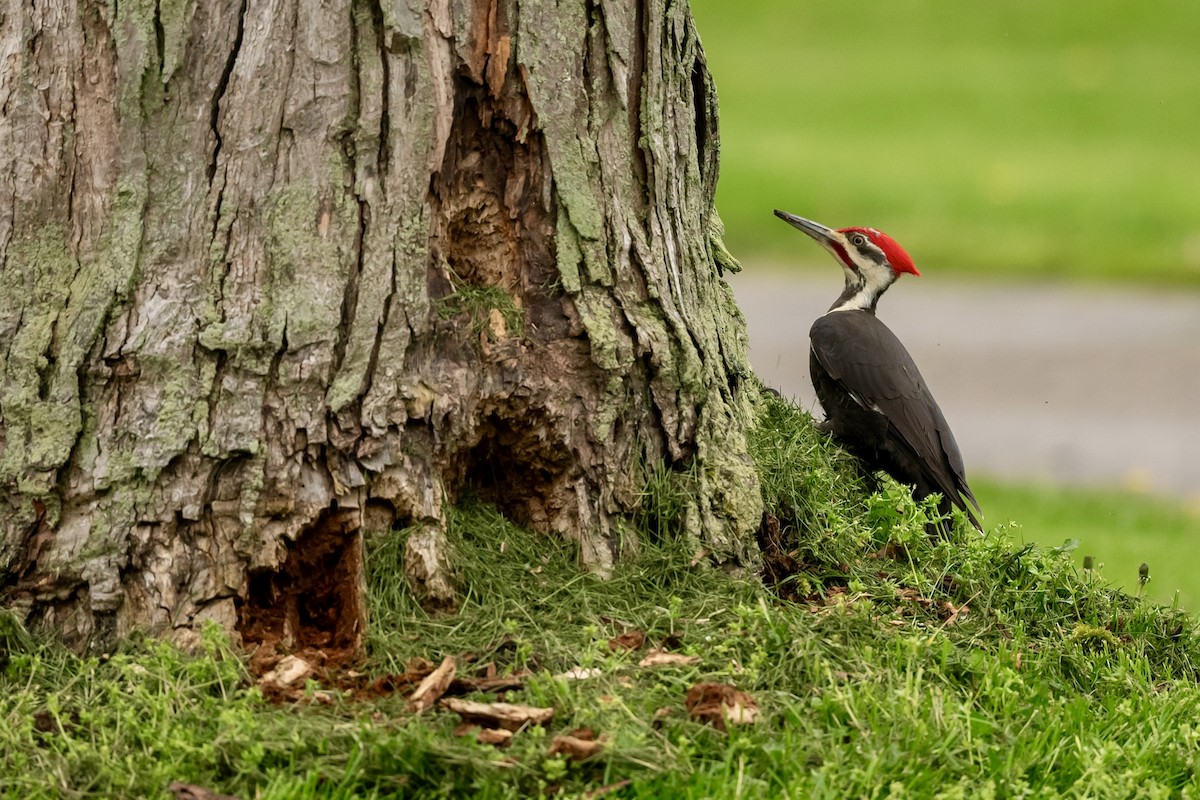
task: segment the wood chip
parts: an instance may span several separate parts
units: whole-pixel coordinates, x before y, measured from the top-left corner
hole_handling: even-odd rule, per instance
[[[582,761],[595,755],[603,749],[603,740],[596,738],[594,733],[589,729],[583,729],[567,735],[554,736],[548,755],[565,754],[577,761]]]
[[[314,666],[307,661],[295,655],[288,655],[283,658],[270,670],[264,674],[260,680],[261,684],[279,687],[290,687],[308,678],[314,671]]]
[[[643,668],[672,665],[694,665],[701,661],[700,657],[666,652],[660,649],[653,649],[639,662],[639,666]]]
[[[456,674],[456,664],[453,657],[447,656],[439,666],[425,677],[409,697],[407,703],[408,710],[414,714],[419,714],[431,707],[448,689]]]
[[[543,708],[498,702],[494,703],[483,703],[455,698],[441,700],[441,705],[458,714],[467,722],[476,722],[486,727],[499,727],[513,732],[531,724],[546,724],[554,715],[554,708]]]
[[[512,731],[501,728],[481,728],[475,740],[482,744],[488,744],[500,747],[508,745],[511,741],[514,735]]]
[[[564,680],[583,680],[595,678],[604,674],[600,668],[588,668],[576,667],[558,674],[554,677]]]
[[[494,342],[505,338],[507,334],[507,328],[504,314],[497,309],[493,308],[489,310],[487,325],[487,332],[490,336],[490,340]]]

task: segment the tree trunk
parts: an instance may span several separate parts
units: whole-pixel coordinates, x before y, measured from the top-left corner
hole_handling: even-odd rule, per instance
[[[750,563],[761,501],[743,435],[750,419],[744,325],[715,261],[720,241],[710,238],[718,152],[715,96],[689,10],[684,0],[398,0],[33,2],[4,9],[0,81],[0,602],[75,644],[105,647],[134,628],[192,644],[199,624],[211,619],[248,640],[356,649],[363,631],[361,530],[405,529],[407,578],[429,604],[453,604],[456,577],[444,538],[444,508],[468,488],[490,498],[515,521],[575,540],[583,566],[603,571],[633,542],[625,520],[637,507],[646,469],[662,464],[697,476],[683,528],[719,562]]]

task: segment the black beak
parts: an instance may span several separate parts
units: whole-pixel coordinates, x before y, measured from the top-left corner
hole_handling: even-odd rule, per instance
[[[778,210],[774,210],[774,214],[794,227],[802,231],[823,245],[827,245],[835,240],[835,231],[819,223]]]

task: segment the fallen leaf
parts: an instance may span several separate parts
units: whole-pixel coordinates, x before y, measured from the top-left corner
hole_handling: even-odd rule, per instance
[[[869,554],[867,557],[873,559],[880,559],[884,558],[895,559],[900,550],[898,546],[892,542],[888,542],[879,550]]]
[[[753,724],[758,720],[760,713],[753,697],[747,693],[725,684],[715,683],[697,683],[689,689],[686,699],[686,705],[692,718],[712,725],[721,730],[725,730],[727,724]]]
[[[947,614],[944,624],[947,627],[952,626],[958,622],[961,616],[966,616],[969,612],[969,606],[965,604],[956,607],[949,601],[942,601],[941,606],[941,610]]]
[[[921,595],[917,589],[910,587],[905,587],[897,590],[897,597],[902,600],[910,602],[914,602],[921,606],[921,608],[928,610],[933,606],[933,601],[930,599]]]
[[[408,699],[407,706],[410,713],[419,714],[431,707],[448,689],[456,674],[456,664],[453,657],[447,656],[440,665],[423,679]]]
[[[646,637],[645,632],[638,630],[633,630],[621,634],[614,637],[609,640],[608,645],[611,651],[624,650],[637,650],[644,646]]]
[[[441,700],[441,705],[458,714],[466,721],[479,723],[487,727],[500,727],[514,732],[529,724],[546,724],[554,715],[554,708],[543,708],[498,702],[494,703],[484,703],[454,698]]]
[[[639,662],[639,666],[644,668],[649,667],[672,665],[694,665],[701,661],[700,657],[676,653],[665,652],[660,649],[653,649]]]

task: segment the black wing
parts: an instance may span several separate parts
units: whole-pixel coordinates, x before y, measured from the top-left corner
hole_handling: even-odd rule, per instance
[[[967,511],[959,496],[965,496],[978,511],[979,507],[967,483],[962,456],[947,422],[910,355],[895,335],[872,313],[856,310],[829,312],[813,324],[810,335],[813,356],[833,380],[860,405],[887,418],[889,432],[920,466],[927,482],[948,499]]]

